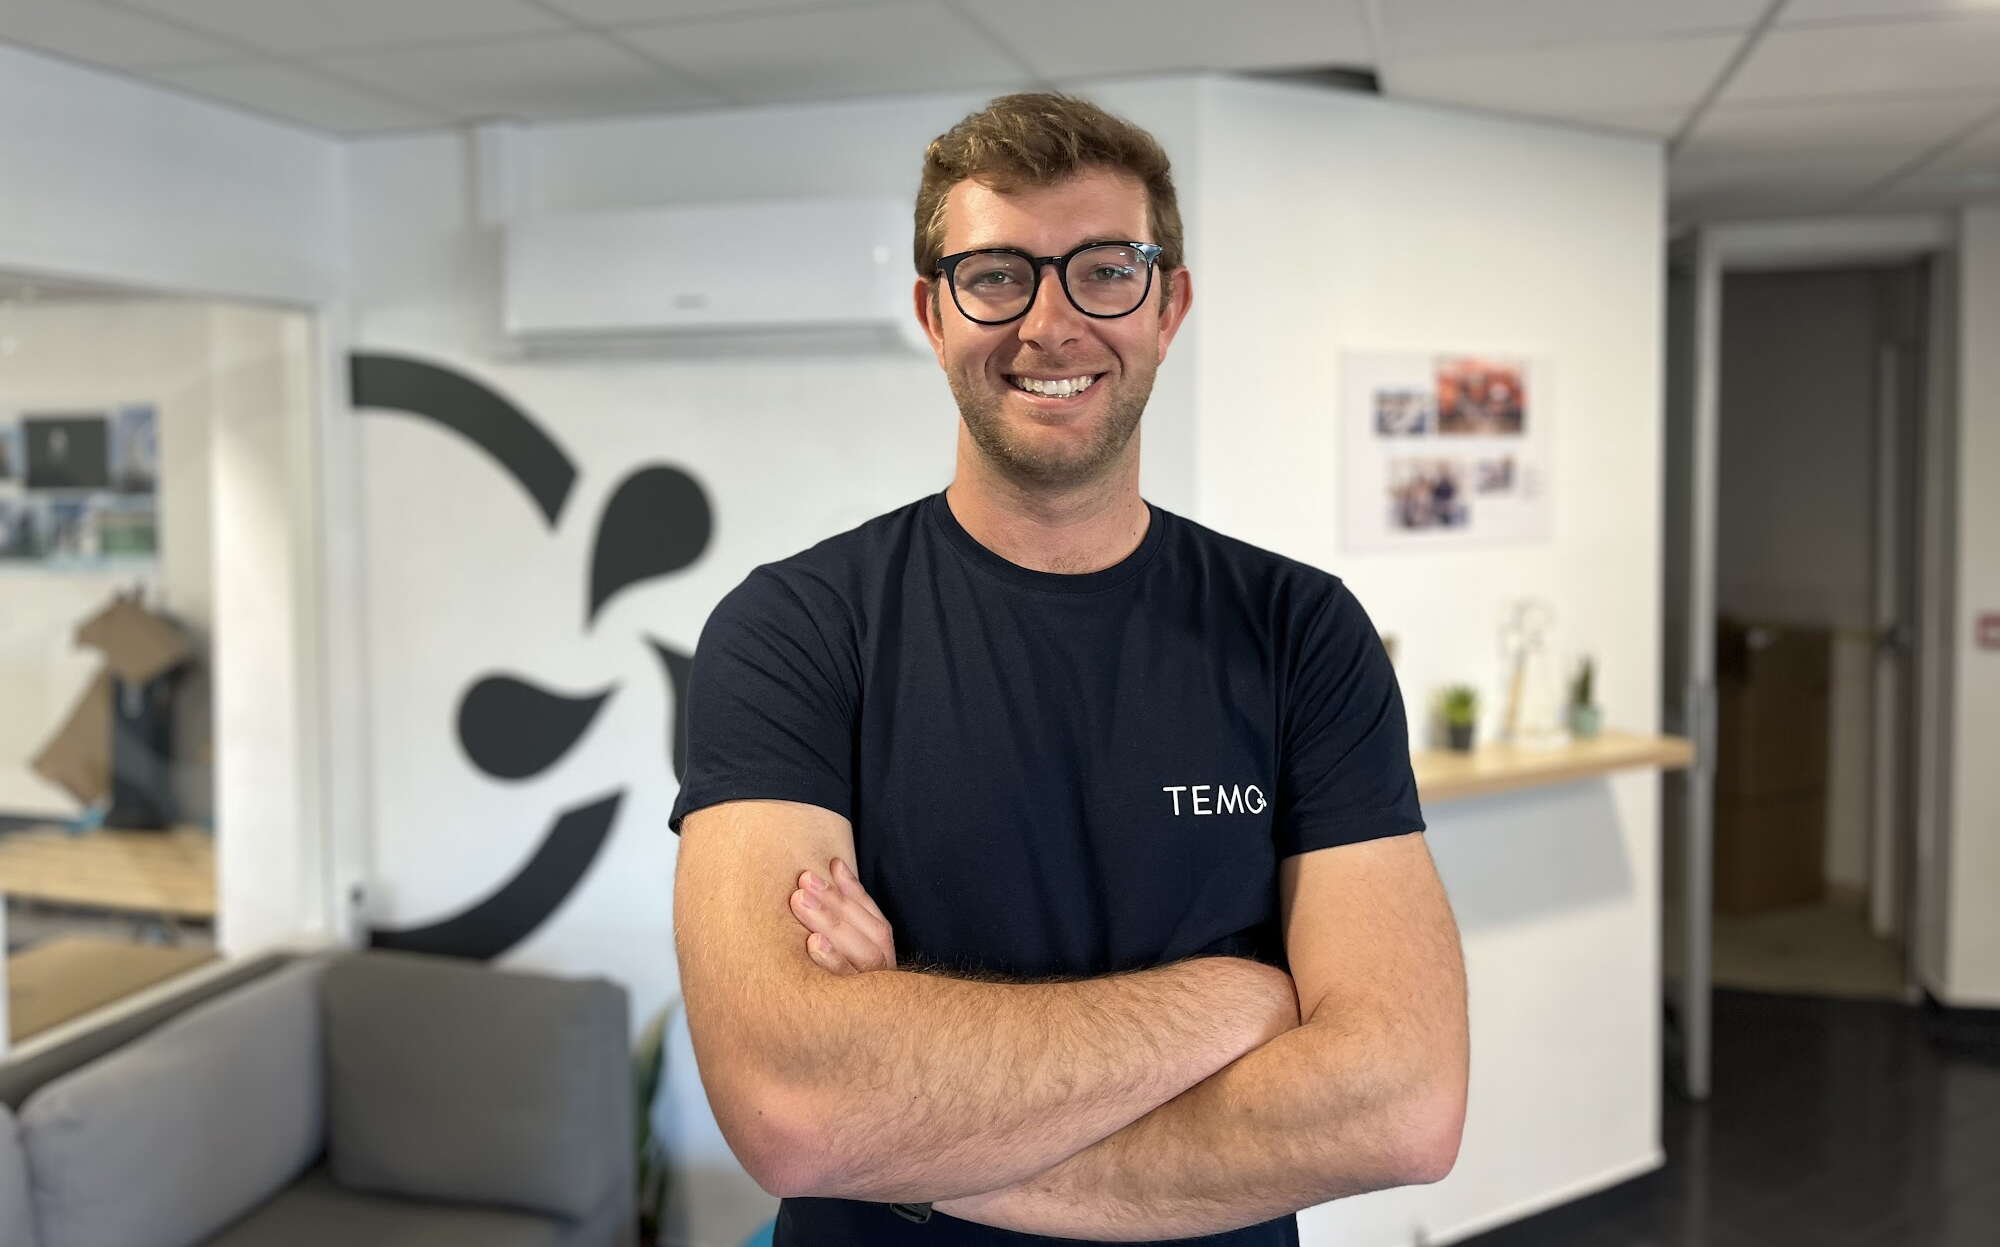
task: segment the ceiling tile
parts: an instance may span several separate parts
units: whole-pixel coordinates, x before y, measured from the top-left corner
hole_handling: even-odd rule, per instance
[[[1719,105],[1709,110],[1684,142],[1680,154],[1689,160],[1715,156],[1854,150],[1872,154],[1887,152],[1910,160],[1950,138],[1994,110],[2000,99],[1942,97],[1925,99],[1819,100],[1777,104]]]
[[[738,16],[773,10],[795,10],[815,4],[852,4],[856,0],[540,0],[544,5],[582,21],[603,25],[656,24],[679,19]]]
[[[128,4],[156,11],[271,51],[304,54],[368,47],[385,48],[411,43],[485,38],[568,29],[564,20],[523,0],[326,0],[124,0]]]
[[[449,117],[417,109],[324,77],[309,70],[276,63],[247,63],[152,70],[145,74],[150,80],[179,90],[237,104],[263,114],[339,134],[357,134],[446,124]]]
[[[1687,113],[1686,107],[1644,109],[1581,109],[1573,111],[1556,120],[1598,130],[1659,138],[1669,137],[1679,131]]]
[[[1691,157],[1678,154],[1668,164],[1668,187],[1673,198],[1735,203],[1808,202],[1828,207],[1847,203],[1895,172],[1904,161],[1892,152],[1825,152]]]
[[[2000,11],[2000,0],[1788,0],[1775,19],[1780,26],[1833,21],[1871,20],[1956,15],[1986,11]]]
[[[0,39],[95,64],[118,68],[227,59],[238,54],[237,48],[207,39],[150,17],[115,9],[86,0],[0,0]]]
[[[1988,171],[2000,171],[2000,116],[1995,116],[1948,149],[1939,153],[1919,172],[1926,175],[1934,173],[1952,175]]]
[[[1381,79],[1385,93],[1405,98],[1450,103],[1504,112],[1568,119],[1612,112],[1629,113],[1676,111],[1685,116],[1711,86],[1740,42],[1735,34],[1676,38],[1642,43],[1549,46],[1509,51],[1432,57],[1393,62],[1382,66]]]
[[[1869,202],[1901,206],[1949,205],[2000,199],[2000,165],[1991,170],[1915,175],[1897,182]]]
[[[1586,0],[1509,0],[1504,4],[1486,0],[1388,0],[1381,7],[1383,46],[1378,50],[1382,62],[1414,57],[1545,44],[1620,42],[1700,31],[1746,30],[1768,6],[1768,0]]]
[[[1670,234],[1695,223],[1732,221],[1824,215],[1841,212],[1852,197],[1824,193],[1814,194],[1775,189],[1735,194],[1669,196],[1668,229]]]
[[[1002,10],[959,2],[1046,78],[1071,78],[1181,70],[1222,70],[1373,65],[1375,57],[1359,0],[1085,0],[1011,0]]]
[[[618,36],[662,62],[745,102],[797,100],[928,89],[971,88],[1026,84],[1030,75],[980,31],[946,9],[932,4],[896,4],[823,12],[808,11],[747,17],[742,19],[619,29]]]
[[[726,102],[605,38],[582,33],[522,40],[354,54],[328,58],[320,63],[344,76],[432,104],[466,118],[511,118],[543,120],[685,109]]]
[[[2000,82],[2000,14],[1945,21],[1792,27],[1766,33],[1733,77],[1723,98],[1730,101],[1892,94],[1991,93]]]

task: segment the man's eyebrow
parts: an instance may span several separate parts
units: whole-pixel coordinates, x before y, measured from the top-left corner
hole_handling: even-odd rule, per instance
[[[1109,242],[1124,244],[1137,241],[1122,234],[1093,234],[1088,238],[1083,238],[1063,248],[1064,252],[1072,252],[1081,246],[1103,246]],[[968,246],[968,252],[1032,252],[1033,248],[1025,248],[1014,242],[981,242],[975,246]],[[1061,252],[1055,252],[1060,256]]]

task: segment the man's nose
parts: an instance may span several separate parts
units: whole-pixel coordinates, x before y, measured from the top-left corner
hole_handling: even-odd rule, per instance
[[[1082,334],[1084,317],[1071,303],[1064,289],[1057,265],[1051,263],[1040,266],[1038,277],[1039,286],[1031,308],[1020,323],[1019,337],[1047,349],[1076,340]]]

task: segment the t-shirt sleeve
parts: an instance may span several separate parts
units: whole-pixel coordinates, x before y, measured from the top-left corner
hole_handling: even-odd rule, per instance
[[[1312,850],[1425,829],[1412,768],[1404,704],[1388,655],[1368,615],[1343,582],[1337,581],[1309,618],[1292,653],[1281,730],[1279,794],[1273,832],[1280,858]]]
[[[676,835],[687,812],[733,799],[779,799],[814,804],[852,819],[854,723],[859,698],[852,646],[841,642],[848,625],[837,603],[810,603],[788,579],[761,566],[727,595],[706,620],[697,642],[687,686],[687,754],[683,780],[667,823]]]

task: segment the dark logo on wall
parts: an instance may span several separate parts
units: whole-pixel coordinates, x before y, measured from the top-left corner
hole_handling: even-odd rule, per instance
[[[553,532],[576,483],[576,469],[559,445],[530,417],[487,387],[447,367],[404,357],[356,353],[350,361],[353,406],[426,419],[477,446],[521,487]],[[624,794],[622,790],[559,813],[530,858],[513,877],[462,911],[421,927],[372,930],[372,946],[482,959],[495,958],[527,937],[557,910],[586,874],[608,837]],[[713,511],[698,481],[678,467],[655,463],[634,469],[617,485],[599,518],[590,567],[582,582],[582,625],[587,631],[607,603],[626,588],[690,566],[708,546]],[[574,748],[619,686],[579,693],[550,690],[523,673],[496,671],[476,679],[460,697],[455,726],[458,742],[473,765],[497,781],[521,781],[546,773]],[[677,781],[685,766],[685,691],[692,658],[672,646],[647,638],[672,690],[671,763]]]

